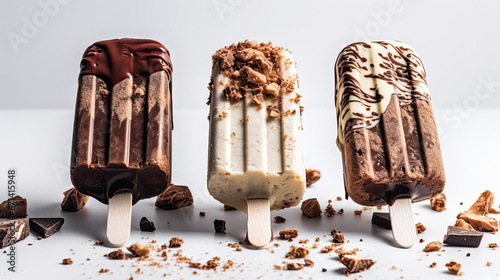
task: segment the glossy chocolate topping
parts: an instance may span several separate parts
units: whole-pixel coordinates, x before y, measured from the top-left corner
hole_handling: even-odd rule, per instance
[[[90,74],[95,75],[109,83],[113,86],[130,76],[137,77],[141,75],[149,75],[161,70],[163,70],[167,73],[169,78],[171,78],[172,66],[168,50],[160,43],[156,41],[147,39],[137,39],[123,38],[96,42],[86,49],[81,62],[81,70],[80,75]]]
[[[87,49],[84,56],[79,81],[78,95],[76,104],[71,163],[71,181],[79,192],[93,197],[106,204],[117,192],[128,191],[133,194],[133,202],[161,194],[170,182],[172,113],[171,86],[171,65],[168,52],[164,46],[152,40],[132,39],[119,39],[96,43]]]

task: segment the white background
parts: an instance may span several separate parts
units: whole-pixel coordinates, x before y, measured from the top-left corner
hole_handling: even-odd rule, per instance
[[[133,209],[131,242],[140,241],[142,236],[153,236],[161,245],[174,236],[185,237],[185,254],[203,262],[216,255],[242,263],[246,274],[235,271],[219,274],[204,271],[200,277],[208,276],[215,279],[224,277],[276,279],[282,272],[275,272],[272,266],[281,264],[290,243],[280,240],[281,245],[274,254],[244,248],[243,252],[234,252],[226,243],[243,240],[245,233],[245,214],[225,211],[206,191],[206,168],[208,129],[206,98],[211,65],[211,56],[218,48],[247,38],[259,41],[271,41],[292,51],[297,61],[304,112],[304,142],[306,167],[319,169],[323,175],[321,180],[306,191],[305,198],[317,197],[323,209],[329,200],[343,195],[341,156],[335,145],[336,127],[333,100],[333,64],[341,48],[354,41],[376,39],[396,39],[408,43],[420,53],[426,67],[442,147],[447,179],[448,210],[438,213],[429,209],[428,201],[414,205],[416,221],[420,221],[429,229],[421,236],[427,241],[408,250],[397,249],[391,241],[390,233],[370,225],[371,211],[365,211],[361,217],[355,217],[352,212],[362,208],[351,201],[334,202],[333,208],[345,208],[345,216],[323,217],[312,220],[302,216],[298,207],[272,213],[287,218],[286,224],[273,225],[275,236],[279,230],[294,227],[299,229],[300,237],[312,240],[319,235],[323,246],[332,241],[325,236],[334,228],[343,232],[350,241],[346,249],[361,248],[360,254],[378,261],[372,269],[359,275],[366,279],[456,279],[447,273],[444,264],[452,258],[462,263],[465,274],[461,279],[473,279],[477,272],[484,278],[498,278],[500,274],[499,252],[488,248],[490,242],[500,242],[497,235],[486,234],[480,248],[472,249],[446,247],[441,256],[423,254],[422,249],[427,242],[442,239],[447,226],[454,223],[456,214],[465,210],[487,188],[500,195],[498,179],[499,159],[497,121],[500,116],[500,76],[498,51],[500,28],[498,17],[500,5],[492,1],[327,1],[240,1],[236,0],[178,1],[79,1],[67,1],[23,43],[16,47],[9,40],[9,36],[23,36],[24,17],[31,22],[45,12],[37,1],[10,1],[0,2],[0,150],[0,188],[4,183],[7,168],[16,167],[19,171],[19,192],[28,199],[30,217],[64,217],[66,221],[62,230],[46,240],[38,241],[34,234],[18,245],[20,274],[10,275],[0,253],[0,278],[14,279],[43,276],[108,279],[109,275],[96,276],[101,267],[112,269],[115,279],[126,279],[133,270],[128,263],[112,262],[103,257],[111,248],[90,246],[95,239],[104,240],[105,206],[91,199],[83,211],[76,213],[60,212],[61,193],[71,186],[68,169],[74,107],[80,58],[86,47],[95,41],[121,37],[155,38],[170,49],[174,67],[174,83],[173,182],[190,186],[195,200],[194,206],[172,211],[155,210],[152,199],[139,202]],[[316,263],[314,268],[282,274],[292,279],[342,276],[345,271],[333,254],[321,255],[314,251],[310,256]],[[153,234],[140,233],[137,222],[145,215],[156,223],[158,230]],[[227,220],[228,233],[222,236],[213,234],[212,221],[216,218]],[[173,267],[163,269],[175,276],[192,277],[192,269]],[[59,265],[66,256],[76,260],[72,266]],[[163,270],[143,268],[154,276],[162,275]],[[205,220],[197,216],[200,211],[208,212]],[[0,189],[0,200],[7,199],[6,192]],[[435,269],[427,268],[431,262],[439,263]],[[80,265],[88,256],[92,259],[88,264]],[[494,262],[491,267],[484,266],[488,260]],[[326,274],[320,272],[323,267],[329,269]]]
[[[0,8],[0,76],[3,82],[0,92],[0,108],[9,109],[40,108],[72,109],[75,102],[80,59],[86,47],[96,41],[122,37],[152,38],[162,43],[170,50],[174,68],[173,81],[174,105],[176,109],[204,109],[208,92],[206,88],[211,71],[211,56],[218,48],[246,39],[261,41],[271,41],[292,51],[298,64],[303,105],[307,108],[333,109],[333,65],[338,54],[345,45],[357,41],[376,39],[400,40],[414,47],[421,56],[428,72],[428,80],[433,102],[438,107],[500,107],[500,94],[483,98],[477,102],[470,99],[483,79],[496,81],[499,90],[500,76],[498,49],[500,44],[499,3],[495,1],[404,1],[396,0],[374,1],[251,1],[247,0],[153,1],[100,1],[56,0],[29,1],[23,0],[1,0]],[[50,9],[56,11],[47,14],[39,3],[57,3]],[[27,21],[34,25],[36,31],[27,28]]]

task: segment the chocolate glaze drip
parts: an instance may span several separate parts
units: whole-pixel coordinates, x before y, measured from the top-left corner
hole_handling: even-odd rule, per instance
[[[97,42],[87,48],[82,59],[80,76],[87,74],[95,75],[109,83],[113,86],[126,78],[131,76],[136,77],[143,75],[151,74],[161,70],[165,70],[171,80],[172,65],[168,50],[160,43],[156,41],[147,39],[136,39],[125,38],[121,39],[116,39]]]

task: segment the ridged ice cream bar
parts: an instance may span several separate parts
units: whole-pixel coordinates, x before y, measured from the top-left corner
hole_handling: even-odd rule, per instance
[[[442,191],[445,184],[445,177],[439,141],[426,79],[426,74],[422,61],[416,52],[408,45],[395,41],[372,41],[352,44],[343,49],[338,57],[335,68],[336,89],[335,100],[338,128],[337,143],[342,153],[344,172],[344,182],[347,193],[355,202],[364,205],[392,204],[396,198],[402,197],[411,198],[413,202],[429,199]]]
[[[210,87],[210,128],[208,174],[208,190],[213,197],[225,204],[246,212],[248,199],[269,199],[271,211],[297,205],[302,198],[305,188],[305,172],[302,148],[301,108],[299,104],[298,83],[295,62],[289,51],[271,44],[258,44],[254,42],[246,41],[218,50],[213,57],[213,66]]]
[[[133,193],[133,202],[161,194],[170,183],[171,139],[172,121],[171,102],[171,76],[172,66],[168,50],[161,44],[153,40],[137,39],[116,39],[94,43],[86,50],[82,60],[75,114],[71,163],[71,177],[73,184],[79,192],[93,197],[104,203],[118,192],[127,191]]]

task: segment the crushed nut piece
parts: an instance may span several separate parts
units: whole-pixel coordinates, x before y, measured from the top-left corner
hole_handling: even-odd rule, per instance
[[[425,252],[431,252],[440,250],[442,247],[442,243],[438,241],[434,241],[426,245],[426,247],[422,250]]]
[[[446,210],[446,195],[443,193],[441,193],[439,194],[433,198],[431,198],[430,203],[433,210],[440,212]]]
[[[459,275],[463,275],[463,272],[460,271],[462,265],[453,260],[452,259],[449,263],[445,264],[445,265],[452,274]]]
[[[146,256],[150,254],[150,248],[147,246],[142,244],[136,243],[135,243],[128,247],[127,248],[128,250],[136,256],[143,257],[141,256]]]

